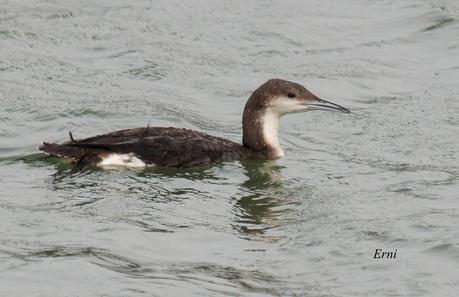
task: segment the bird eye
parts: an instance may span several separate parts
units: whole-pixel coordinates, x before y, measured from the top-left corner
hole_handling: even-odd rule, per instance
[[[292,93],[288,93],[288,97],[291,98],[295,98],[296,96],[296,95]]]

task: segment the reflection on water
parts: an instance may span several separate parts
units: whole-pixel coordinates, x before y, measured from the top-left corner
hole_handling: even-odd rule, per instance
[[[147,203],[166,203],[177,202],[195,197],[203,198],[212,197],[212,193],[196,185],[213,183],[218,185],[229,179],[217,170],[224,167],[224,164],[181,169],[160,167],[151,167],[144,169],[114,167],[109,169],[93,167],[77,173],[69,173],[70,166],[68,161],[40,154],[34,154],[23,158],[26,163],[35,166],[53,165],[57,172],[51,176],[50,188],[55,191],[73,191],[78,194],[78,200],[71,202],[72,207],[81,207],[100,202],[105,196],[100,194],[114,191],[128,195],[133,195]],[[293,209],[293,205],[299,203],[299,196],[290,189],[285,188],[282,178],[282,167],[274,161],[241,161],[241,172],[246,178],[239,186],[239,191],[233,196],[235,200],[232,211],[235,217],[231,221],[232,227],[239,232],[243,238],[250,239],[277,241],[279,237],[268,235],[267,232],[272,229],[281,226]],[[150,226],[147,218],[151,216],[151,212],[144,215],[145,220],[131,219],[131,222],[153,232],[170,232],[166,229]],[[114,175],[120,175],[124,177],[116,186],[111,181]],[[181,181],[182,187],[176,187],[171,181]],[[64,206],[70,202],[60,201],[55,205]],[[191,182],[189,186],[183,186],[183,181]],[[40,207],[51,207],[51,205],[43,205]]]
[[[244,238],[251,239],[258,239],[276,241],[279,237],[265,235],[271,228],[280,227],[285,219],[292,210],[290,206],[296,202],[296,197],[288,194],[283,185],[281,172],[282,168],[273,161],[260,162],[258,161],[245,161],[240,163],[242,163],[245,175],[248,179],[241,184],[241,197],[237,197],[237,200],[234,206],[234,212],[236,216],[232,226],[241,233]]]
[[[53,165],[57,172],[51,176],[52,180],[50,187],[55,191],[75,191],[78,195],[78,201],[71,202],[73,207],[81,207],[96,203],[105,198],[100,194],[114,191],[123,192],[127,195],[134,195],[138,198],[148,203],[166,203],[177,202],[195,197],[212,197],[212,193],[200,188],[196,185],[213,183],[220,184],[228,179],[217,170],[225,165],[223,164],[182,169],[159,167],[151,167],[144,169],[114,167],[109,169],[94,167],[75,173],[70,173],[68,160],[51,157],[41,154],[34,154],[23,158],[25,162],[33,166]],[[240,190],[234,196],[233,213],[235,217],[231,220],[233,228],[239,232],[243,238],[276,241],[278,237],[270,236],[265,234],[271,229],[281,226],[285,219],[292,210],[292,205],[298,202],[299,197],[284,187],[281,172],[283,168],[274,161],[241,161],[241,171],[246,178],[239,186]],[[148,221],[131,220],[134,224],[141,225],[147,230],[158,232],[169,232],[165,229],[149,226]],[[179,187],[171,186],[171,181],[179,180],[191,182],[190,187],[183,186]],[[125,177],[117,186],[112,183],[113,174]],[[57,204],[62,206],[69,202],[61,201]],[[146,214],[147,218],[151,214]]]

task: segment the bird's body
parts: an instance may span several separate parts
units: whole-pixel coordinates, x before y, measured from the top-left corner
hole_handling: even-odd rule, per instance
[[[168,127],[147,127],[123,130],[79,140],[75,140],[70,132],[70,141],[62,144],[44,143],[39,149],[54,156],[72,158],[77,170],[89,165],[121,165],[139,167],[154,165],[172,167],[186,167],[211,164],[219,162],[253,159],[266,160],[274,159],[284,156],[278,141],[277,131],[279,118],[287,113],[317,109],[332,109],[348,112],[344,107],[319,99],[299,84],[277,79],[268,81],[257,89],[248,100],[244,110],[243,119],[243,145],[229,140],[188,129]]]
[[[220,162],[247,159],[260,159],[262,156],[240,144],[218,137],[213,136],[200,132],[188,129],[168,127],[147,127],[123,130],[79,140],[74,140],[61,144],[54,144],[44,143],[40,149],[52,155],[71,158],[78,161],[80,167],[90,164],[111,165],[123,165],[135,167],[154,165],[173,167],[188,167],[198,165],[205,165]]]

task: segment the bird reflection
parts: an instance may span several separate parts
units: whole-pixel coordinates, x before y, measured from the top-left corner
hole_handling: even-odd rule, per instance
[[[142,170],[135,170],[122,179],[118,176],[114,176],[116,183],[106,177],[111,176],[109,172],[100,169],[90,170],[72,175],[67,174],[68,165],[56,161],[55,165],[58,170],[51,185],[54,190],[64,189],[77,191],[80,198],[76,205],[73,199],[72,205],[82,206],[99,200],[96,196],[107,197],[107,193],[123,193],[132,194],[145,201],[159,203],[170,203],[181,200],[211,195],[205,188],[200,189],[199,185],[204,187],[210,182],[217,184],[227,181],[227,177],[218,170],[226,165],[210,167],[206,166],[190,169],[182,169],[155,167]],[[245,176],[245,180],[227,184],[231,189],[232,197],[236,200],[232,207],[233,217],[231,221],[232,228],[237,231],[237,235],[245,239],[275,242],[282,238],[282,233],[275,230],[285,225],[294,212],[295,206],[301,202],[300,196],[304,196],[304,189],[299,194],[291,184],[287,185],[282,176],[282,167],[274,161],[241,161],[239,167]],[[181,179],[197,182],[192,188],[195,189],[191,197],[189,189],[176,188]],[[145,216],[150,217],[151,213],[150,208]],[[41,160],[34,162],[40,165]],[[231,184],[239,188],[231,188]],[[236,171],[239,176],[241,171]],[[117,172],[123,172],[119,168]]]
[[[243,238],[276,241],[281,238],[277,236],[267,234],[268,230],[281,226],[284,223],[286,215],[292,211],[291,207],[296,201],[284,187],[282,182],[281,167],[272,161],[259,162],[255,161],[249,161],[245,162],[241,162],[245,170],[245,174],[248,178],[241,186],[242,197],[238,198],[234,208],[236,216],[232,227],[239,231]]]

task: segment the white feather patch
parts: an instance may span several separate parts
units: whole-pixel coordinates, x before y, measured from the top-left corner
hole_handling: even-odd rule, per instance
[[[138,167],[145,167],[146,163],[141,160],[131,153],[132,154],[118,154],[114,153],[105,157],[98,165],[103,166],[117,166]]]
[[[279,158],[284,156],[284,153],[279,143],[278,136],[279,119],[280,117],[279,112],[268,109],[263,116],[262,121],[263,133],[264,141],[272,147],[276,152],[276,157]]]

